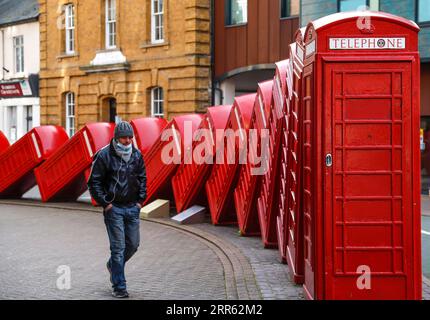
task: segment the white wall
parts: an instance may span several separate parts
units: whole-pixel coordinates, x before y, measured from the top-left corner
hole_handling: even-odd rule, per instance
[[[39,22],[32,22],[29,23],[5,27],[0,29],[0,80],[8,80],[16,78],[21,78],[28,77],[29,74],[35,74],[39,73],[40,68]],[[13,37],[24,35],[24,74],[14,74],[14,68]],[[10,71],[9,73],[2,71],[4,67]],[[1,38],[4,32],[4,39]],[[4,43],[4,49],[2,47]]]
[[[0,81],[12,81],[14,80],[28,78],[29,74],[38,74],[40,70],[39,22],[28,23],[0,28]],[[24,97],[22,98],[0,98],[0,130],[4,132],[8,139],[12,143],[21,138],[26,132],[25,127],[26,122],[24,112],[26,106],[32,106],[32,111],[33,127],[40,126],[40,99],[37,97]],[[15,68],[13,42],[13,37],[22,35],[24,38],[24,72],[19,74],[15,74]],[[11,106],[16,107],[16,128],[11,128],[10,121],[8,118],[8,111]],[[3,67],[10,71],[9,72],[3,71]]]

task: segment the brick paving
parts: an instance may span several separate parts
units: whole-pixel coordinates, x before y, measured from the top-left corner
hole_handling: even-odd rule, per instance
[[[179,226],[167,219],[143,220],[141,226],[141,247],[126,269],[129,290],[133,299],[206,299],[210,300],[227,299],[258,299],[277,300],[304,299],[302,287],[293,284],[288,275],[288,267],[280,263],[277,250],[264,249],[259,237],[240,237],[236,227],[216,227],[208,223],[189,226]],[[0,271],[0,299],[110,299],[110,289],[104,264],[108,254],[108,243],[102,216],[99,209],[92,208],[85,203],[61,204],[42,204],[36,201],[0,201]],[[55,269],[60,265],[69,265],[72,270],[72,289],[68,291],[59,291],[55,285],[58,275]],[[430,280],[423,278],[423,300],[430,300]]]
[[[0,299],[111,299],[108,275],[105,264],[109,254],[109,246],[102,215],[89,212],[62,210],[50,208],[0,205]],[[227,298],[223,267],[220,260],[209,247],[181,232],[158,224],[142,221],[141,226],[141,246],[138,252],[127,265],[126,270],[128,289],[133,299],[202,299],[218,300]],[[57,268],[62,265],[71,267],[71,290],[59,290],[56,285],[58,277]]]
[[[260,237],[240,237],[237,227],[229,226],[214,226],[207,223],[197,225],[195,227],[215,235],[227,242],[234,244],[247,258],[250,262],[259,288],[263,299],[268,300],[300,300],[304,299],[302,286],[294,284],[290,279],[288,273],[288,266],[280,262],[277,249],[264,249]]]

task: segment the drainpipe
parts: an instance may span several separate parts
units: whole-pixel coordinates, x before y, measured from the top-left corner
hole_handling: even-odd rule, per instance
[[[211,0],[211,4],[210,8],[211,12],[211,21],[210,25],[211,39],[211,50],[210,48],[211,54],[211,105],[213,106],[215,103],[215,93],[216,89],[215,82],[215,49],[214,51],[215,43],[215,34],[214,36],[215,30],[215,0]]]

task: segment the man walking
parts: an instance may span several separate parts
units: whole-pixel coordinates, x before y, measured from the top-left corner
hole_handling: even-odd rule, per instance
[[[111,256],[107,264],[113,289],[112,295],[117,298],[128,298],[128,293],[126,289],[125,264],[137,251],[140,241],[140,210],[146,198],[146,172],[143,158],[141,152],[133,147],[132,141],[134,134],[132,126],[127,122],[121,122],[116,125],[113,138],[109,145],[100,150],[95,156],[88,185],[91,196],[104,208],[104,219],[110,243]]]

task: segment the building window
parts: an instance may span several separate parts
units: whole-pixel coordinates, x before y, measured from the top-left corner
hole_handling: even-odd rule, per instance
[[[151,3],[151,39],[152,43],[160,43],[164,42],[164,23],[163,19],[164,15],[164,11],[163,0],[152,0]]]
[[[23,73],[24,71],[24,40],[23,36],[18,36],[13,38],[14,53],[15,67],[15,73]]]
[[[69,4],[65,6],[65,50],[66,54],[73,54],[75,50],[75,24],[74,17],[75,19],[74,5],[70,4]]]
[[[240,24],[247,23],[247,0],[225,0],[225,4],[226,14],[225,18],[226,25],[235,25]]]
[[[7,108],[7,124],[8,137],[11,142],[15,142],[17,139],[17,107],[15,106],[10,106],[8,107]]]
[[[418,0],[418,16],[417,18],[418,22],[430,22],[430,1],[428,0]]]
[[[70,92],[68,93],[67,93],[65,97],[65,101],[66,105],[65,104],[66,112],[66,131],[70,138],[74,135],[76,130],[75,125],[75,97],[74,93]]]
[[[297,16],[299,15],[300,7],[300,1],[298,0],[281,0],[280,3],[281,18],[287,18],[293,16]]]
[[[338,6],[339,12],[363,10],[364,7],[366,7],[373,11],[378,11],[379,9],[379,0],[339,0],[338,2]]]
[[[116,0],[106,0],[106,23],[105,27],[106,31],[106,47],[107,49],[111,49],[116,48]]]
[[[164,104],[163,97],[163,89],[160,87],[156,87],[151,90],[151,105],[152,117],[164,118],[164,113],[163,102]]]
[[[25,132],[29,132],[33,127],[33,108],[30,104],[30,106],[24,106],[24,117]]]

